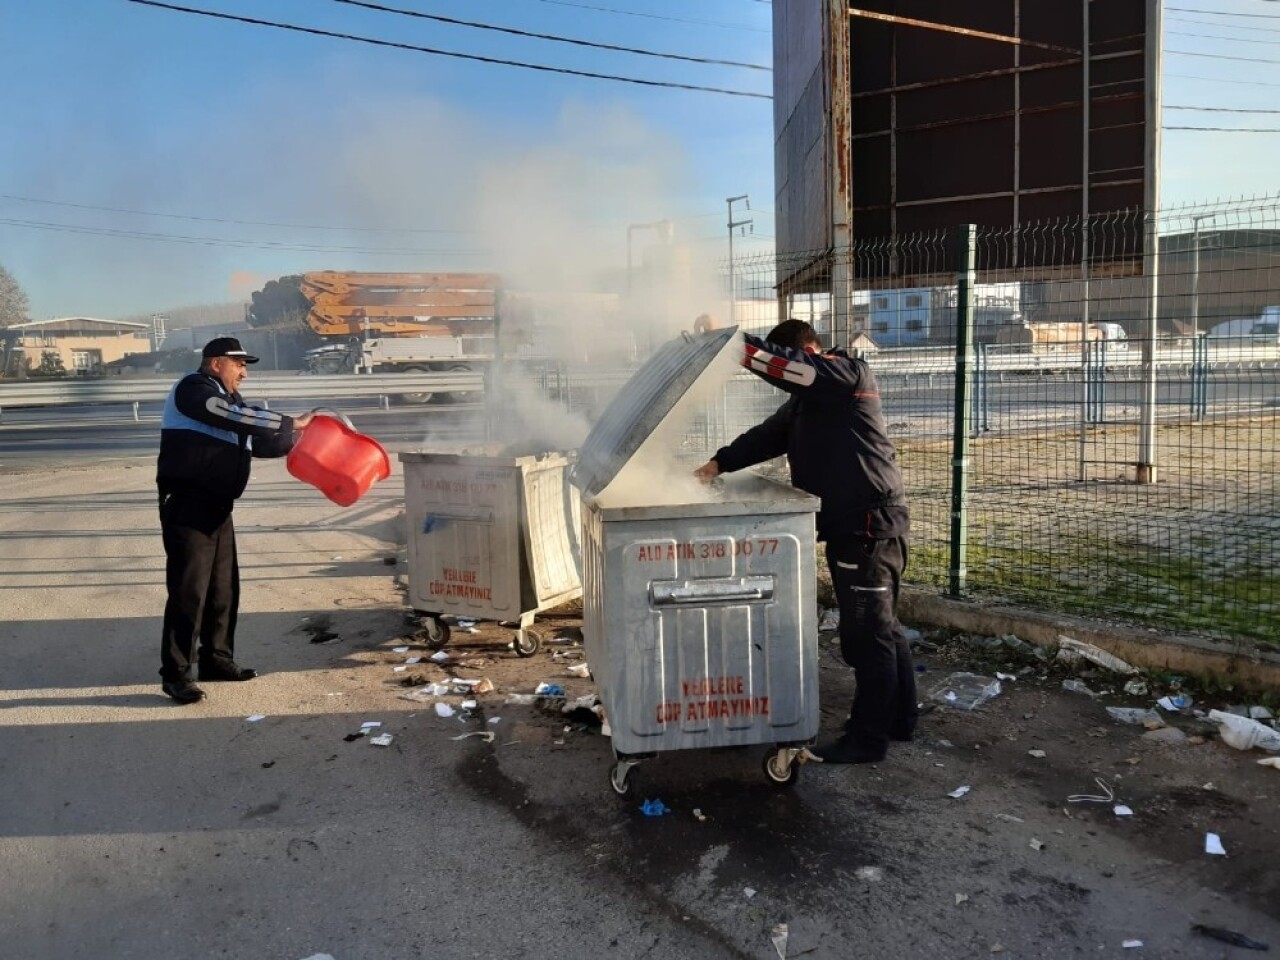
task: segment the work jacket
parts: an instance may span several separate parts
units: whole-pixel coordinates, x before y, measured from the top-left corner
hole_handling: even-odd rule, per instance
[[[713,458],[722,472],[735,471],[787,454],[793,485],[822,499],[817,522],[818,539],[830,541],[856,536],[882,538],[904,535],[910,527],[902,477],[884,421],[878,385],[868,363],[839,351],[816,355],[775,345],[746,334],[743,366],[791,396],[773,415],[716,452]]]
[[[203,372],[194,372],[177,382],[167,397],[162,418],[160,450],[157,467],[157,482],[161,498],[174,494],[198,498],[214,513],[229,515],[236,499],[242,494],[248,482],[252,457],[278,457],[287,454],[295,442],[293,418],[247,404],[239,393],[229,393],[218,378]]]

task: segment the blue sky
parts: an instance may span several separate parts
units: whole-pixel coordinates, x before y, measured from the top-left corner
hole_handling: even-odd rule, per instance
[[[174,13],[114,0],[0,0],[0,122],[0,260],[29,292],[34,317],[76,313],[106,316],[242,297],[271,276],[313,269],[525,269],[540,275],[571,263],[579,272],[624,265],[627,226],[671,218],[682,237],[708,252],[724,254],[725,196],[750,194],[756,234],[737,249],[766,249],[772,234],[772,111],[768,101],[569,77],[387,49]],[[769,65],[771,4],[746,0],[386,0],[392,6],[606,43]],[[327,0],[177,0],[190,6],[483,55],[613,74],[769,93],[769,74],[578,48],[398,17]],[[1166,133],[1165,199],[1172,202],[1273,191],[1280,135]],[[1168,56],[1165,101],[1171,104],[1267,108],[1280,107],[1280,65]],[[1166,48],[1280,60],[1280,18],[1248,20],[1169,11]],[[1280,127],[1279,115],[1167,113],[1166,123]],[[1263,0],[1176,0],[1195,9],[1280,14],[1280,4]]]

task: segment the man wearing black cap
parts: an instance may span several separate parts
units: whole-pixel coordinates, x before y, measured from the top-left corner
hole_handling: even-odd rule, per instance
[[[194,683],[190,672],[195,660],[200,681],[240,681],[255,678],[256,671],[238,665],[234,659],[234,637],[239,599],[239,578],[232,514],[234,503],[247,486],[251,457],[279,457],[288,453],[295,441],[295,428],[303,428],[311,421],[311,413],[294,418],[247,405],[237,390],[246,375],[246,365],[257,362],[234,337],[218,337],[203,346],[201,368],[178,381],[168,395],[163,414],[157,473],[160,518],[166,557],[167,601],[164,614],[160,671],[163,691],[180,704],[194,703],[204,698],[204,691]]]

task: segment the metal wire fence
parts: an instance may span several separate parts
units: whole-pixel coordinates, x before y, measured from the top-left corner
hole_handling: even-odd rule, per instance
[[[968,315],[972,358],[966,368],[967,554],[961,557],[952,528],[952,461],[956,451],[956,345],[967,299],[959,292],[954,238],[943,233],[861,244],[843,259],[828,252],[735,260],[733,291],[748,329],[764,333],[780,316],[808,319],[829,343],[866,354],[878,380],[913,507],[913,551],[907,580],[960,595],[1224,638],[1247,638],[1280,643],[1280,505],[1277,495],[1277,426],[1280,410],[1280,197],[1177,209],[1153,218],[1134,213],[975,232],[976,271]],[[731,381],[685,441],[691,458],[709,453],[773,411],[783,397],[767,385],[745,375]]]

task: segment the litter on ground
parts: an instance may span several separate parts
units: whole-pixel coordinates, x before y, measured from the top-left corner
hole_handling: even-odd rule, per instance
[[[491,731],[473,731],[449,738],[454,741],[459,741],[476,737],[483,739],[485,742],[490,743],[494,741],[496,735]]]
[[[775,947],[781,960],[786,960],[786,955],[788,939],[788,927],[786,923],[781,923],[774,926],[771,931],[771,941]]]
[[[384,733],[370,738],[370,743],[375,746],[383,747],[390,746],[394,738],[392,734]]]
[[[934,687],[930,694],[930,699],[963,710],[971,711],[1001,693],[1000,680],[966,672],[958,672],[950,675],[940,684]]]
[[[449,704],[441,703],[435,703],[435,711],[438,717],[443,718],[447,718],[453,716],[455,713],[454,709]]]
[[[1214,855],[1226,856],[1226,851],[1218,834],[1210,832],[1206,833],[1205,842],[1205,854]]]
[[[958,799],[966,795],[972,788],[968,785],[962,785],[947,794],[948,797]]]
[[[1061,635],[1058,637],[1059,647],[1058,659],[1069,662],[1082,658],[1111,671],[1123,674],[1133,674],[1138,672],[1136,668],[1120,658],[1094,645]]]
[[[670,809],[659,799],[647,800],[641,805],[641,810],[644,815],[650,817],[658,817],[669,813]]]

